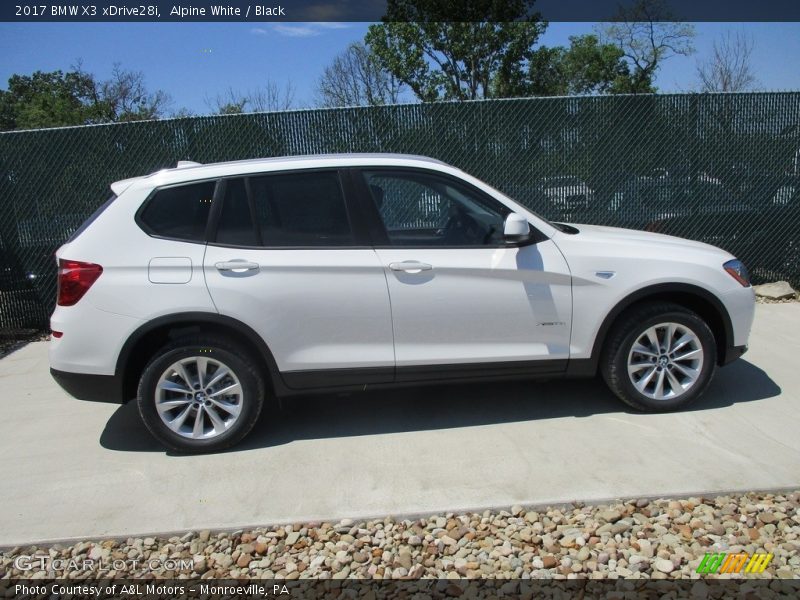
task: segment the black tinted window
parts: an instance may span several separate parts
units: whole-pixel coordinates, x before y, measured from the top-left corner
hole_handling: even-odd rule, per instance
[[[152,233],[166,237],[190,241],[204,241],[206,226],[214,191],[215,182],[205,182],[190,185],[166,188],[158,191],[148,203],[141,216],[142,221]]]
[[[352,236],[337,173],[330,172],[281,175],[253,178],[251,182],[257,223],[261,231],[264,246],[331,246],[352,244]]]
[[[333,172],[316,172],[254,177],[249,180],[254,206],[256,223],[260,232],[262,244],[268,247],[336,246],[353,245],[353,240],[344,199],[337,174]]]
[[[257,246],[256,230],[253,226],[244,179],[227,180],[223,208],[218,225],[216,239],[217,243],[244,246]]]

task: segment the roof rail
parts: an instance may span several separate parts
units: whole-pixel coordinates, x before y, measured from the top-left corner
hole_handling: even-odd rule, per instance
[[[202,163],[197,162],[193,161],[178,161],[176,167],[177,168],[182,168],[191,167],[202,166]]]

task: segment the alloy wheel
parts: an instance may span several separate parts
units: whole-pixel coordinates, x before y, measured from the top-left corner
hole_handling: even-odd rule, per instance
[[[167,427],[180,436],[192,439],[207,439],[216,437],[230,429],[240,416],[244,399],[241,383],[235,373],[225,364],[217,360],[203,356],[194,356],[179,360],[168,367],[162,374],[157,383],[155,397],[155,405],[160,418]]]
[[[671,400],[685,394],[698,380],[702,371],[704,360],[704,351],[698,335],[687,326],[672,322],[658,324],[650,327],[637,336],[628,355],[627,369],[631,384],[642,394],[654,400]]]

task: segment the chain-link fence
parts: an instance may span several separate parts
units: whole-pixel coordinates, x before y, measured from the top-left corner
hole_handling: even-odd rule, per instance
[[[724,248],[746,261],[756,282],[783,278],[800,286],[800,93],[700,94],[520,99],[200,117],[148,122],[2,133],[0,141],[0,330],[45,326],[55,298],[55,249],[109,194],[109,182],[173,166],[180,159],[208,162],[283,155],[348,152],[396,152],[426,155],[446,161],[486,181],[549,219],[638,228],[702,240]]]

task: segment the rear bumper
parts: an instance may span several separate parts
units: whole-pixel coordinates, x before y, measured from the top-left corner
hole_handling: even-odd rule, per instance
[[[741,346],[728,346],[720,360],[720,364],[724,366],[728,364],[742,356],[748,349],[748,345],[743,345]]]
[[[77,399],[97,402],[124,403],[121,378],[113,375],[102,375],[75,373],[58,370],[51,368],[50,372],[55,381],[69,394]]]

